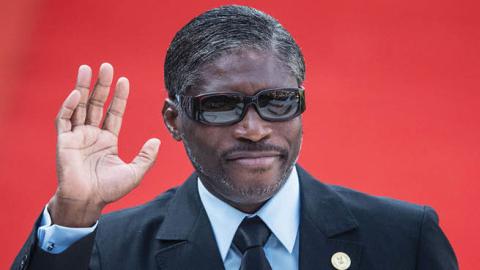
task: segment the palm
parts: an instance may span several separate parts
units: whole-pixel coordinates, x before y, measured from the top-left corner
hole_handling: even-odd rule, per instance
[[[61,167],[59,170],[59,187],[67,194],[74,194],[76,200],[87,200],[89,196],[93,195],[103,203],[109,203],[118,199],[130,191],[135,185],[137,181],[135,172],[133,167],[126,163],[118,157],[117,137],[112,133],[96,127],[88,126],[79,126],[74,129],[73,132],[61,134],[58,139],[58,145],[57,158]],[[69,178],[68,182],[62,181]]]
[[[122,78],[118,80],[113,98],[101,128],[100,123],[103,116],[103,106],[108,96],[113,74],[113,70],[110,65],[102,65],[96,86],[89,97],[88,92],[88,87],[90,83],[91,73],[88,67],[80,68],[76,88],[65,101],[57,117],[57,129],[58,133],[57,150],[57,166],[58,186],[56,197],[66,201],[74,202],[78,204],[102,206],[119,199],[136,187],[146,171],[150,168],[156,156],[159,141],[155,138],[147,141],[136,158],[130,163],[125,163],[118,155],[118,137],[129,91],[128,79]]]

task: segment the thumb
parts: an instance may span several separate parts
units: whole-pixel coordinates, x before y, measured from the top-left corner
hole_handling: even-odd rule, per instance
[[[139,181],[143,178],[143,176],[147,171],[152,166],[156,159],[160,144],[160,140],[156,138],[150,139],[144,144],[139,153],[133,160],[130,164],[135,171],[137,178],[136,180]]]

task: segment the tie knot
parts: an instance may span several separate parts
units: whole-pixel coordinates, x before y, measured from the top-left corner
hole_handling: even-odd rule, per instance
[[[263,247],[271,233],[269,228],[265,224],[258,216],[254,216],[256,217],[248,218],[246,217],[239,226],[234,237],[233,242],[242,254],[247,250],[256,247]]]

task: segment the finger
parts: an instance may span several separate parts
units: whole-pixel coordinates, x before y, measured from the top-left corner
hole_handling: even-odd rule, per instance
[[[128,78],[122,77],[118,79],[113,97],[109,108],[103,124],[103,129],[107,130],[113,133],[118,136],[121,128],[123,116],[125,111],[126,106],[129,93],[129,83]]]
[[[86,111],[86,103],[88,99],[89,88],[91,83],[92,73],[91,68],[87,65],[81,65],[78,70],[77,79],[75,89],[79,91],[80,95],[80,100],[77,107],[76,107],[71,120],[72,126],[83,125],[85,121]]]
[[[85,124],[90,125],[96,126],[98,127],[100,123],[103,116],[103,109],[105,102],[108,97],[110,89],[111,84],[113,79],[113,68],[111,64],[107,63],[104,63],[100,66],[98,78],[95,85],[91,95],[88,100],[87,107],[87,112],[86,117]]]
[[[133,160],[129,165],[134,169],[136,177],[136,184],[138,184],[148,170],[153,164],[157,157],[158,151],[160,144],[160,140],[156,138],[152,138],[147,141],[143,146],[139,153]]]
[[[72,127],[71,120],[72,115],[80,100],[81,95],[79,91],[74,89],[64,101],[56,118],[56,124],[57,134],[59,134],[71,131]]]

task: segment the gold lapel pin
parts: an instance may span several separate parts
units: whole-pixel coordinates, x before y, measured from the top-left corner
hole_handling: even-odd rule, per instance
[[[331,256],[331,262],[335,269],[340,270],[346,270],[350,267],[351,263],[351,259],[350,258],[346,253],[342,252],[337,252]]]

